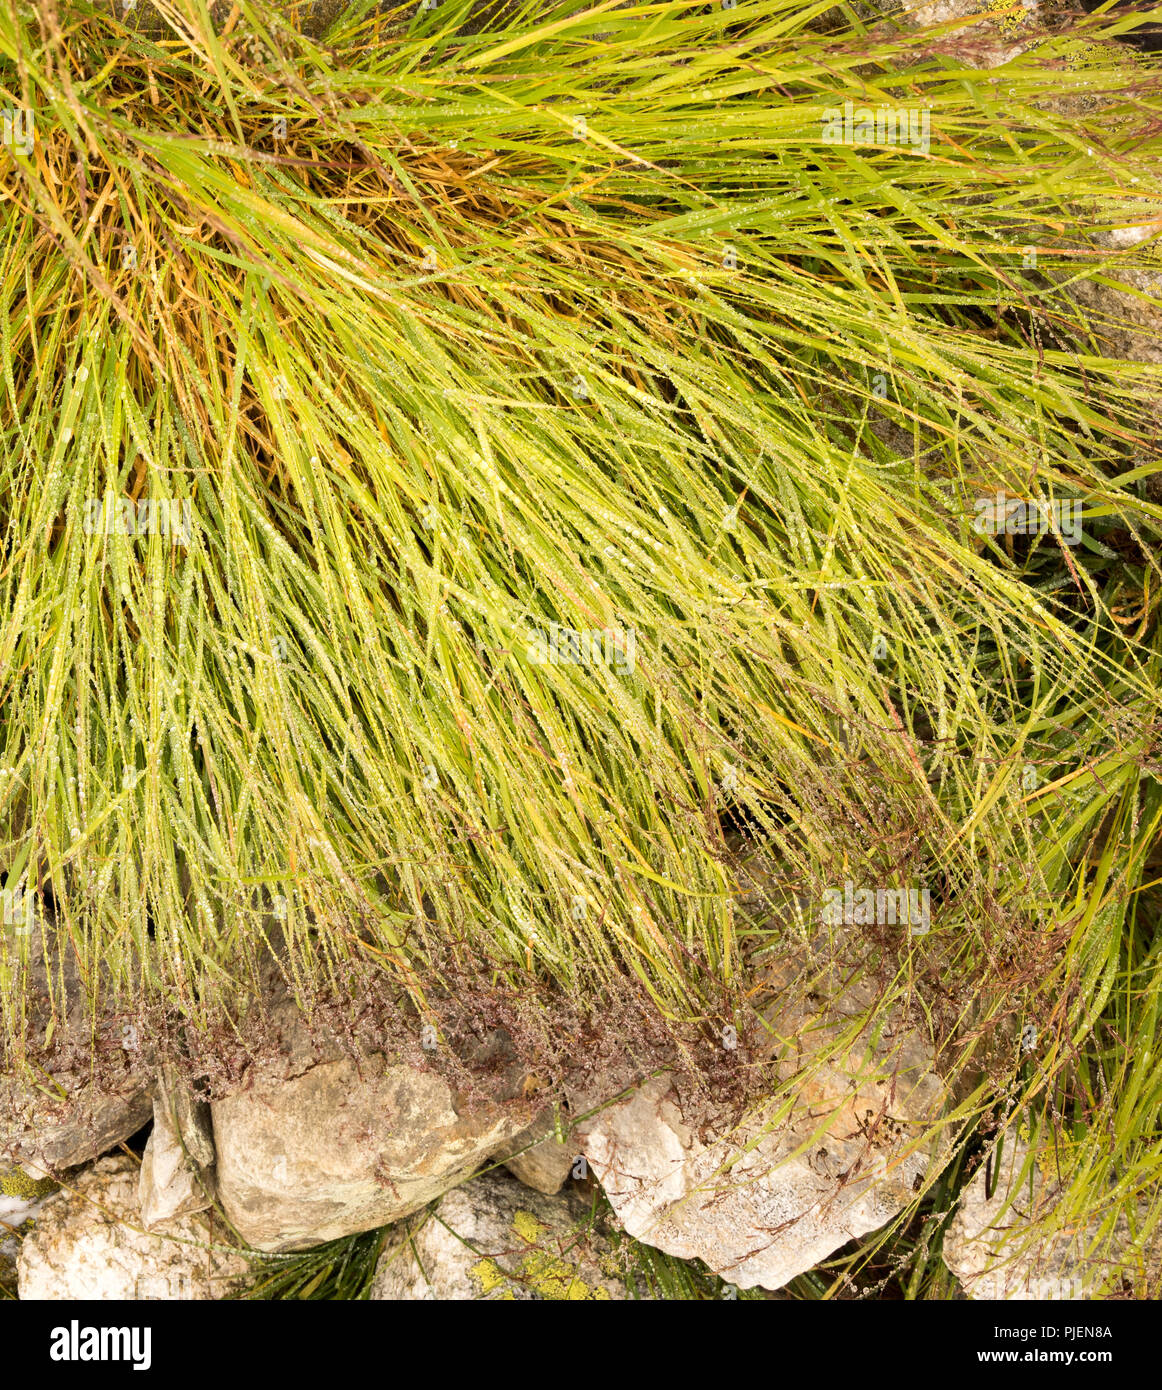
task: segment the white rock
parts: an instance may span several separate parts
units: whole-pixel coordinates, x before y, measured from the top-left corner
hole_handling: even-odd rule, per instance
[[[214,1152],[208,1105],[197,1103],[186,1088],[169,1076],[161,1081],[153,1103],[154,1123],[144,1151],[139,1178],[139,1197],[143,1224],[148,1230],[175,1217],[203,1211],[211,1206],[215,1188],[213,1172]]]
[[[1105,238],[1111,246],[1117,249],[1125,249],[1139,244],[1157,235],[1162,227],[1162,218],[1156,217],[1141,224],[1111,229]]]
[[[153,1234],[141,1229],[137,1164],[132,1158],[104,1158],[43,1204],[36,1222],[22,1241],[17,1264],[21,1300],[130,1300],[144,1298],[206,1300],[232,1296],[248,1273],[247,1261],[223,1243],[223,1232],[213,1233],[204,1216],[183,1217]]]
[[[430,1210],[404,1224],[381,1256],[369,1297],[381,1300],[521,1300],[606,1301],[630,1298],[608,1239],[593,1225],[587,1204],[576,1199],[552,1198],[530,1190],[504,1173],[492,1171],[449,1192]]]
[[[931,1166],[943,1162],[948,1143],[927,1136],[948,1099],[945,1084],[930,1070],[932,1053],[914,1030],[887,1022],[878,1034],[863,1033],[830,1064],[799,1073],[798,1040],[809,1035],[815,1048],[838,1037],[843,1023],[869,1004],[868,987],[842,985],[838,976],[830,981],[835,995],[826,1003],[827,981],[816,982],[823,1011],[813,1016],[801,1001],[772,1017],[776,1075],[786,1082],[796,1076],[794,1096],[779,1110],[776,1101],[737,1118],[704,1102],[685,1114],[669,1077],[659,1076],[578,1126],[575,1136],[628,1234],[682,1259],[698,1258],[734,1286],[777,1289],[849,1241],[883,1226],[914,1198]]]
[[[1101,1239],[1102,1213],[1095,1213],[1086,1222],[1063,1221],[1058,1210],[1062,1196],[1051,1142],[1042,1146],[1039,1160],[1032,1158],[1028,1144],[1011,1128],[1004,1132],[998,1160],[994,1150],[960,1195],[956,1212],[944,1236],[943,1259],[971,1299],[1015,1301],[1088,1301],[1119,1292],[1123,1270],[1132,1277],[1145,1258],[1153,1266],[1160,1256],[1156,1247],[1148,1256],[1134,1245],[1125,1213],[1119,1213],[1109,1239]],[[1148,1202],[1143,1204],[1141,1215],[1146,1217]]]
[[[1012,61],[1045,37],[1039,0],[1024,0],[1019,10],[1003,2],[990,5],[987,0],[934,0],[930,3],[920,5],[906,4],[900,17],[908,26],[922,30],[964,21],[946,35],[934,39],[934,45],[941,51],[962,57],[974,66],[989,70]]]

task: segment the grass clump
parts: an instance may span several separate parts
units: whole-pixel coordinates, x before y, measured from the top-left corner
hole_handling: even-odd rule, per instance
[[[2,101],[35,117],[35,141],[6,149],[0,241],[0,863],[50,961],[75,961],[94,1015],[149,1008],[209,1039],[252,992],[272,941],[304,1007],[330,996],[437,1021],[445,997],[571,999],[596,1018],[620,989],[647,1015],[712,1040],[744,1017],[761,954],[817,926],[820,895],[837,883],[930,891],[931,932],[869,931],[889,1003],[923,1018],[939,1049],[1008,1020],[1036,1028],[1035,1067],[1015,1097],[1048,1097],[1089,1134],[1114,1132],[1113,1180],[1140,1192],[1157,1164],[1158,1063],[1119,1049],[1152,1029],[1159,977],[1156,915],[1138,910],[1159,866],[1158,365],[1112,357],[1109,326],[1070,293],[1083,276],[1148,304],[1157,260],[1141,199],[1158,159],[1158,75],[1126,47],[1102,40],[1081,69],[1068,46],[1127,26],[1093,16],[992,71],[916,35],[798,4],[508,5],[470,23],[465,2],[419,11],[351,4],[315,39],[251,2],[213,15],[199,0],[164,0],[141,31],[84,0],[0,16]],[[29,935],[9,932],[0,948],[1,1029],[12,1065],[49,1042],[28,1036]],[[1080,507],[1081,534],[981,535],[975,503],[997,495]],[[825,144],[826,115],[850,103],[923,116],[929,143]],[[765,917],[739,912],[742,844],[774,866]],[[1148,235],[1125,247],[1105,235],[1132,222]],[[1106,1161],[1083,1141],[1077,1173]]]

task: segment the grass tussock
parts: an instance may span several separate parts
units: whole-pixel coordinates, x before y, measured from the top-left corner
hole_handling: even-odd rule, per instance
[[[313,40],[251,2],[212,16],[201,0],[163,0],[140,31],[98,4],[8,5],[0,19],[2,102],[35,116],[35,141],[0,164],[0,868],[48,959],[76,964],[95,1019],[138,1008],[208,1031],[252,992],[274,932],[289,985],[305,1005],[343,992],[350,969],[425,1020],[450,996],[566,998],[592,1015],[628,988],[644,1012],[712,1039],[745,1018],[764,957],[818,930],[821,895],[836,884],[929,891],[931,931],[868,928],[881,1005],[906,1009],[963,1060],[1005,1021],[1036,1030],[1003,1054],[1004,1107],[1044,1106],[1066,1134],[1077,1199],[1156,1192],[1162,1071],[1151,1045],[1158,1010],[1159,612],[1157,409],[1162,367],[1112,356],[1127,324],[1082,307],[1070,287],[1084,277],[1149,307],[1156,211],[1142,211],[1158,159],[1158,71],[1112,36],[1134,21],[1096,16],[1044,34],[1002,70],[977,68],[973,49],[795,0],[496,8],[466,27],[469,5],[389,11],[354,3]],[[846,103],[923,115],[929,146],[824,144],[824,113]],[[52,1041],[28,1034],[29,935],[8,930],[0,947],[0,1027],[11,1063]],[[1081,516],[1080,534],[980,535],[976,503],[999,492]]]

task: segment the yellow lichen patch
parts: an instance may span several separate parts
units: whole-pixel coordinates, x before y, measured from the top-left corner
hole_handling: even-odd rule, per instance
[[[516,1212],[513,1219],[512,1227],[516,1234],[528,1244],[536,1244],[549,1229],[529,1212],[522,1209]]]
[[[481,1297],[486,1298],[490,1296],[498,1289],[504,1289],[499,1298],[513,1300],[515,1296],[507,1282],[507,1277],[496,1262],[489,1257],[478,1262],[470,1271],[470,1276],[477,1282]]]
[[[57,1190],[59,1185],[52,1179],[47,1177],[38,1179],[30,1176],[18,1167],[6,1172],[0,1172],[0,1195],[33,1200],[47,1195]]]
[[[484,1258],[471,1268],[470,1274],[479,1289],[481,1298],[515,1299],[514,1285],[530,1290],[547,1301],[610,1301],[610,1294],[604,1286],[588,1284],[575,1266],[558,1254],[538,1247],[541,1240],[550,1233],[549,1227],[522,1208],[513,1215],[512,1230],[525,1245],[534,1247],[523,1256],[511,1275],[507,1274],[493,1257]]]
[[[1013,0],[989,0],[987,10],[992,13],[999,29],[1005,35],[1012,36],[1025,28],[1033,17],[1032,12]]]
[[[1067,69],[1074,71],[1104,66],[1120,66],[1130,63],[1141,63],[1144,56],[1128,45],[1111,42],[1096,42],[1081,38],[1063,38],[1055,46],[1056,55],[1066,60]]]
[[[599,1285],[592,1287],[585,1282],[576,1269],[559,1257],[544,1251],[537,1251],[526,1256],[521,1265],[520,1276],[523,1282],[547,1300],[558,1301],[596,1301],[609,1299],[608,1291]]]

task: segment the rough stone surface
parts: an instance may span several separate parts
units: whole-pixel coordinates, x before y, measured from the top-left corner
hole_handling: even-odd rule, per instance
[[[529,1123],[527,1107],[465,1106],[438,1076],[372,1056],[358,1068],[349,1058],[319,1065],[284,1083],[258,1086],[212,1103],[219,1197],[227,1214],[251,1245],[267,1251],[295,1249],[388,1224],[407,1216],[463,1180]]]
[[[1162,249],[1156,240],[1162,227],[1162,211],[1156,198],[1126,202],[1122,211],[1123,225],[1094,233],[1091,240],[1070,247],[1096,259],[1094,276],[1079,277],[1072,271],[1051,270],[1048,277],[1066,285],[1065,294],[1074,301],[1087,331],[1080,336],[1083,349],[1107,357],[1157,366],[1162,365]],[[1149,405],[1155,420],[1162,419],[1162,381],[1141,384],[1141,399]],[[1162,501],[1157,479],[1147,479],[1144,494],[1150,502]],[[1135,465],[1148,461],[1144,458],[1134,460]],[[1079,222],[1085,215],[1078,209]]]
[[[548,1196],[559,1192],[571,1175],[577,1155],[575,1147],[556,1141],[551,1116],[543,1116],[516,1137],[510,1144],[498,1152],[509,1171],[523,1184]]]
[[[23,965],[29,1037],[44,1038],[52,1026],[54,1061],[25,1069],[0,1072],[0,1159],[53,1175],[90,1161],[127,1139],[148,1122],[151,1113],[149,1060],[140,1046],[135,1026],[127,1023],[104,1028],[94,1053],[81,983],[72,956],[65,958],[50,987],[41,931],[33,927],[28,940],[28,957]]]
[[[535,1193],[501,1172],[492,1172],[476,1178],[445,1195],[434,1209],[408,1222],[382,1254],[370,1296],[380,1300],[532,1300],[604,1301],[630,1298],[608,1239],[592,1223],[585,1202]]]
[[[224,1244],[224,1232],[213,1232],[203,1216],[183,1217],[153,1235],[141,1231],[137,1164],[130,1158],[105,1158],[78,1176],[70,1185],[45,1201],[36,1221],[22,1243],[17,1263],[20,1299],[83,1300],[183,1299],[204,1300],[227,1297],[236,1292],[248,1269],[245,1259]]]
[[[989,70],[1014,60],[1045,37],[1042,9],[1037,0],[1022,0],[1021,10],[1014,13],[1013,0],[933,0],[932,4],[904,4],[899,14],[899,20],[909,28],[926,30],[963,21],[945,35],[934,36],[934,47],[940,51],[962,57],[973,65]]]
[[[961,1194],[943,1242],[944,1261],[971,1299],[1018,1301],[1088,1301],[1119,1292],[1123,1273],[1134,1274],[1144,1258],[1155,1267],[1162,1256],[1157,1236],[1145,1252],[1132,1241],[1128,1220],[1120,1213],[1109,1241],[1099,1240],[1101,1214],[1096,1214],[1084,1225],[1064,1221],[1064,1230],[1053,1230],[1061,1193],[1051,1144],[1043,1146],[1037,1158],[1031,1159],[1029,1145],[1011,1128],[1005,1132],[991,1182],[984,1162]]]
[[[988,0],[935,0],[931,3],[917,5],[907,4],[902,7],[902,14],[909,22],[919,27],[928,27],[960,20],[975,19],[982,22],[989,17],[992,10],[1009,10],[1013,7],[1009,0],[1004,0],[1004,4],[990,4]],[[1035,0],[1023,0],[1023,9],[1030,14],[1037,14],[1039,7]],[[1019,17],[1013,15],[1012,22],[1019,22]]]
[[[838,969],[815,980],[810,1006],[800,988],[785,992],[768,1016],[771,1081],[791,1083],[782,1105],[777,1099],[739,1118],[704,1100],[683,1102],[668,1076],[656,1077],[577,1127],[576,1138],[628,1234],[680,1258],[698,1258],[737,1287],[777,1289],[843,1245],[884,1225],[914,1198],[931,1166],[943,1161],[947,1144],[926,1137],[927,1128],[940,1117],[947,1098],[946,1084],[932,1072],[932,1054],[917,1030],[889,1020],[877,1035],[865,1030],[826,1064],[806,1063],[797,1050],[809,1036],[813,1056],[824,1042],[835,1042],[847,1021],[869,1008],[872,985],[846,979]]]
[[[153,1104],[154,1124],[144,1151],[139,1179],[139,1196],[143,1224],[148,1229],[176,1217],[204,1210],[211,1206],[215,1189],[214,1172],[215,1155],[209,1105],[197,1101],[187,1088],[168,1075],[160,1083]]]
[[[1109,275],[1128,287],[1124,290],[1090,279],[1076,279],[1070,285],[1070,293],[1084,308],[1099,351],[1105,356],[1162,365],[1162,268],[1157,272],[1129,266],[1113,268]],[[1134,243],[1113,241],[1116,233],[1108,234],[1112,245],[1120,249]],[[1118,229],[1125,236],[1132,235],[1132,229]]]
[[[54,1174],[94,1159],[131,1136],[149,1120],[151,1107],[148,1091],[135,1085],[125,1091],[109,1094],[93,1086],[80,1086],[72,1090],[65,1081],[65,1094],[58,1098],[20,1086],[11,1077],[0,1081],[0,1153]]]

